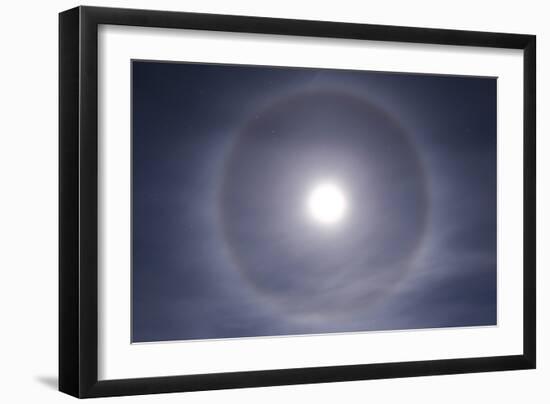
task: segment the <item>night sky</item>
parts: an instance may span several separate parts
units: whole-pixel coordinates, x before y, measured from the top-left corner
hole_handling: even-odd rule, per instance
[[[489,78],[274,67],[132,61],[132,342],[140,342],[491,325],[496,325],[496,78]],[[341,213],[332,223],[324,222],[312,213],[314,192],[327,183],[339,192],[335,203],[318,205],[329,213]]]

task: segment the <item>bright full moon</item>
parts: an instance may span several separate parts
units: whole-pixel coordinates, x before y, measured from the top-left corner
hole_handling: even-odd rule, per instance
[[[347,202],[344,194],[338,186],[330,183],[322,183],[314,187],[309,195],[307,202],[307,206],[310,216],[319,223],[328,225],[337,223],[341,221],[345,214],[347,209]]]

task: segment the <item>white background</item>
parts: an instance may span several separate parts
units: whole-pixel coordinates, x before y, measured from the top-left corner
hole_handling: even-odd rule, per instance
[[[0,397],[3,402],[68,402],[71,398],[55,391],[57,367],[57,12],[78,4],[70,1],[47,2],[28,1],[4,4],[0,36],[2,55],[0,82],[0,101],[2,105],[0,124],[0,182],[2,189],[0,203],[0,277],[0,314],[2,329],[0,340]],[[149,8],[226,13],[431,27],[534,33],[538,35],[538,111],[539,115],[538,246],[539,365],[537,370],[314,385],[178,394],[143,397],[109,399],[109,401],[142,402],[187,402],[191,403],[308,401],[331,402],[342,400],[349,402],[381,401],[390,402],[456,403],[491,401],[548,403],[550,396],[550,352],[546,341],[550,341],[550,322],[547,308],[550,304],[550,276],[542,270],[550,264],[550,215],[543,207],[550,205],[550,184],[545,175],[550,169],[550,160],[542,158],[550,146],[544,135],[550,130],[550,119],[542,115],[550,108],[548,94],[550,79],[543,72],[550,71],[550,28],[547,24],[548,11],[540,0],[508,3],[493,1],[465,1],[448,3],[435,1],[393,1],[370,3],[339,0],[322,5],[319,1],[262,2],[258,1],[158,1],[153,2],[139,1],[94,1],[90,5]]]

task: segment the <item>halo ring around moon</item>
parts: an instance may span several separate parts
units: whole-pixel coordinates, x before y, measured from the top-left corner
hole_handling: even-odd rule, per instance
[[[366,311],[390,292],[406,275],[420,248],[426,229],[429,201],[426,177],[419,154],[408,135],[395,118],[370,101],[349,92],[329,90],[296,92],[276,100],[268,106],[251,114],[251,118],[240,129],[225,158],[219,192],[218,208],[224,240],[234,265],[251,288],[289,316],[313,320],[346,318]],[[316,180],[329,178],[343,184],[353,209],[344,226],[332,232],[321,232],[311,227],[303,217],[303,194]]]

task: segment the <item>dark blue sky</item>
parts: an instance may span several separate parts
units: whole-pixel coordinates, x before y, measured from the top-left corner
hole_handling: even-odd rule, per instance
[[[133,61],[132,66],[133,132],[133,177],[132,338],[134,342],[465,326],[496,325],[496,78],[483,78],[329,70]],[[327,179],[341,187],[350,207],[342,223],[330,228],[313,222],[304,207],[310,188]]]

